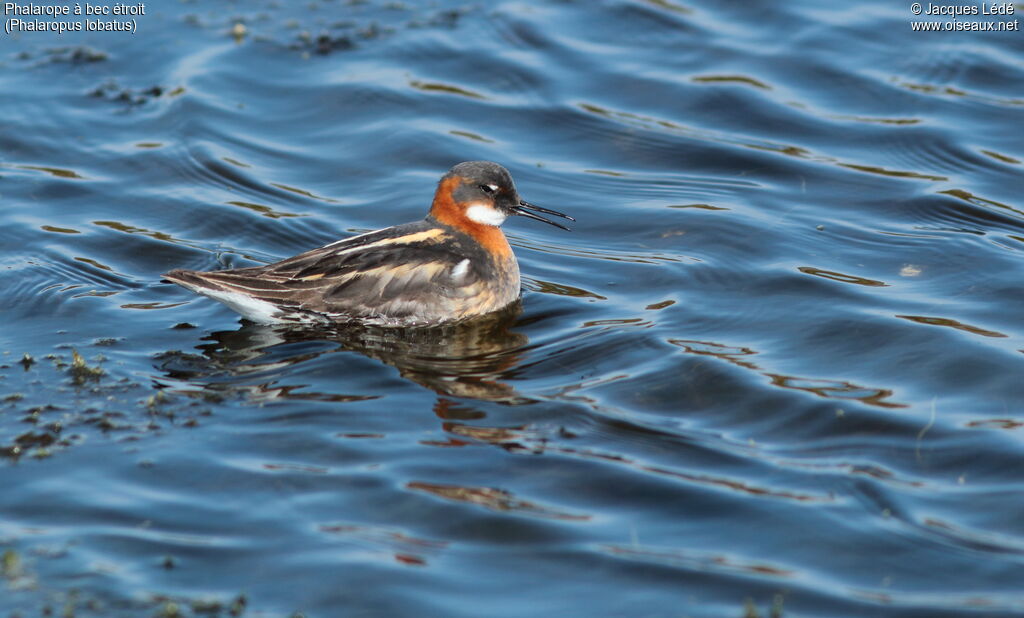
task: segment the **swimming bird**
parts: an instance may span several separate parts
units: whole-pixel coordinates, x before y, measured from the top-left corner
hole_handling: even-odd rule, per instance
[[[570,230],[536,212],[573,220],[569,215],[521,201],[509,172],[502,166],[485,160],[455,164],[440,180],[427,218],[355,236],[264,266],[209,272],[175,269],[163,275],[165,279],[221,302],[256,323],[353,321],[390,326],[427,325],[463,319],[496,311],[516,301],[520,295],[520,275],[517,261],[500,226],[508,216],[519,215]]]

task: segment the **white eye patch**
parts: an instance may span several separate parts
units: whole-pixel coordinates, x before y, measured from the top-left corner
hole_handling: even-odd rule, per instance
[[[471,220],[477,223],[498,227],[507,219],[507,216],[489,204],[475,203],[469,206],[466,211],[466,216]]]

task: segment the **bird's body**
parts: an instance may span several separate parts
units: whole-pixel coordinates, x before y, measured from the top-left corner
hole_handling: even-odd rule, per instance
[[[429,215],[421,221],[399,225],[345,239],[269,265],[213,272],[174,270],[164,275],[166,279],[219,301],[255,322],[357,321],[387,325],[435,324],[493,312],[515,301],[521,292],[518,262],[499,227],[506,217],[515,213],[563,227],[528,210],[572,218],[521,201],[506,169],[491,162],[466,162],[453,167],[440,181]]]

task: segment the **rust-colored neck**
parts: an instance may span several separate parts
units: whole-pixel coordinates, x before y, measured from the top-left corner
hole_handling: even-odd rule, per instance
[[[431,207],[430,215],[438,221],[461,231],[472,237],[484,247],[488,252],[497,257],[508,258],[512,256],[512,250],[506,238],[500,228],[475,222],[466,216],[466,206],[455,202],[452,196],[454,190],[466,179],[456,176],[443,178],[440,182]]]

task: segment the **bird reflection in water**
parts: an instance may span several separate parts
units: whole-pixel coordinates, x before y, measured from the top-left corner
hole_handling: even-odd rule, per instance
[[[356,352],[396,368],[402,377],[445,396],[515,404],[531,403],[503,380],[515,369],[528,342],[527,336],[510,330],[521,312],[521,304],[517,302],[499,312],[473,319],[429,327],[396,328],[350,324],[310,327],[245,323],[238,330],[214,332],[206,339],[211,342],[198,347],[204,356],[167,353],[158,358],[158,367],[170,378],[202,385],[204,396],[218,397],[241,392],[256,400],[296,399],[301,400],[346,401],[373,399],[378,395],[354,395],[305,391],[307,384],[283,385],[288,369],[329,353],[348,351]],[[435,406],[435,412],[445,419],[457,407],[442,397]]]

